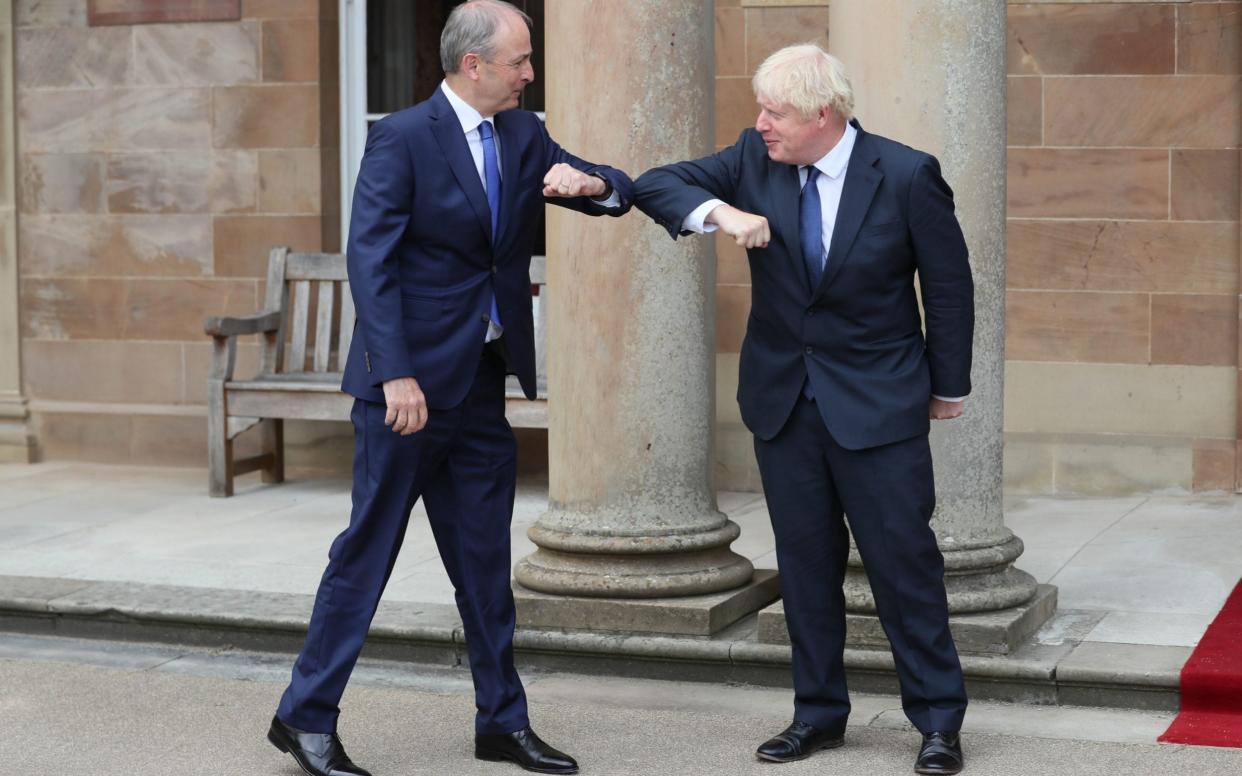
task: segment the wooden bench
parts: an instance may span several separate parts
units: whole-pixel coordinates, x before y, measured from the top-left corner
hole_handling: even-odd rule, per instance
[[[239,317],[207,317],[203,328],[213,339],[213,353],[208,385],[209,495],[223,498],[232,495],[234,476],[259,470],[265,483],[284,481],[283,420],[348,420],[353,399],[340,390],[342,372],[352,338],[355,316],[343,254],[291,252],[288,247],[277,247],[270,253],[264,309],[254,315]],[[538,306],[535,323],[538,399],[526,400],[513,376],[507,384],[507,415],[513,427],[547,428],[545,349],[547,309],[545,258],[535,256],[530,269]],[[258,334],[262,339],[258,375],[249,379],[236,379],[234,374],[238,337]],[[259,435],[260,454],[240,459],[234,457],[234,439],[253,427]]]

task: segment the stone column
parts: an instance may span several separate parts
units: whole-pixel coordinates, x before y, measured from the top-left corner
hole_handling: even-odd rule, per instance
[[[968,243],[975,284],[976,314],[972,387],[963,419],[933,422],[932,440],[937,496],[934,524],[946,561],[950,612],[957,614],[1005,611],[1021,622],[1006,631],[1011,643],[1021,630],[1026,636],[1055,610],[1055,589],[1037,587],[1035,579],[1012,566],[1024,545],[1004,524],[1002,495],[1006,178],[1006,3],[1002,0],[833,0],[830,18],[830,48],[845,64],[856,94],[856,114],[864,128],[937,155],[947,182],[954,188],[957,213]],[[847,582],[847,606],[855,612],[872,612],[875,606],[856,552],[851,555],[852,570]]]
[[[21,336],[18,310],[17,217],[15,109],[15,82],[14,21],[12,0],[0,0],[0,462],[29,462],[33,455],[33,442],[28,427],[28,414],[22,392],[20,365]]]
[[[676,240],[636,211],[623,219],[589,219],[552,206],[548,211],[549,509],[529,532],[539,549],[516,566],[515,577],[524,588],[553,596],[653,599],[716,593],[747,586],[755,575],[751,563],[729,549],[741,530],[717,509],[712,479],[714,428],[714,248],[707,238]],[[714,128],[713,3],[700,0],[632,0],[602,3],[548,2],[546,85],[548,125],[553,138],[578,156],[622,166],[635,176],[651,166],[712,153]],[[558,601],[519,593],[519,620],[525,624],[571,627],[575,624],[550,614]],[[607,626],[607,618],[574,621],[582,627]],[[613,610],[613,624],[631,619]],[[635,620],[627,630],[648,629]]]

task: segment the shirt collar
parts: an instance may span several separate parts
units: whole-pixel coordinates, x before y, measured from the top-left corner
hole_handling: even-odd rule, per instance
[[[839,178],[846,170],[857,135],[857,131],[852,124],[847,123],[843,135],[836,145],[825,155],[814,163],[814,167],[831,179]]]
[[[462,127],[464,133],[469,133],[477,129],[481,123],[492,117],[485,117],[467,103],[453,91],[445,80],[441,84],[441,88],[454,111]]]

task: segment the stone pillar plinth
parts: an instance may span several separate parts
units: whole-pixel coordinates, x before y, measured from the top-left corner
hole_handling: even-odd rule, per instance
[[[614,600],[605,619],[590,616],[591,599],[664,599],[669,606],[721,608],[698,597],[712,595],[736,618],[738,595],[750,597],[749,611],[775,598],[775,579],[764,575],[757,599],[752,564],[729,549],[741,530],[717,509],[712,479],[714,430],[714,243],[704,238],[673,240],[638,211],[622,219],[590,219],[551,206],[547,226],[548,282],[551,292],[548,327],[549,423],[549,509],[528,533],[539,549],[515,567],[519,585],[542,596],[518,591],[520,625],[587,628],[621,620]],[[590,4],[566,0],[547,5],[546,40],[563,42],[548,46],[545,69],[548,126],[554,139],[587,159],[623,166],[633,175],[660,164],[712,153],[714,109],[713,3],[696,0],[635,0]],[[669,632],[656,618],[636,617],[625,630]],[[703,632],[728,624],[717,617]]]
[[[15,106],[13,0],[0,0],[0,462],[28,462],[32,460],[34,447],[28,424],[28,415],[22,392],[20,365],[21,336],[18,311],[19,285],[17,255],[17,220]]]
[[[936,155],[954,192],[958,216],[968,244],[975,285],[976,318],[971,390],[962,419],[933,422],[932,440],[937,498],[934,526],[945,557],[949,605],[957,631],[964,616],[995,625],[995,633],[1009,648],[1035,630],[1055,610],[1055,588],[1037,586],[1035,579],[1012,565],[1024,549],[1022,543],[1004,524],[1002,491],[1005,280],[1006,126],[1006,3],[1002,0],[832,0],[830,15],[830,49],[843,61],[856,93],[856,115],[864,128]],[[847,607],[854,613],[873,613],[874,602],[857,553],[853,551],[846,586]],[[980,631],[970,651],[1006,651],[987,647]],[[865,641],[866,628],[860,620],[852,633]]]

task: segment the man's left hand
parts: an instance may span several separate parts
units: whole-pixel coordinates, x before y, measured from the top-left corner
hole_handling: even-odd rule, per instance
[[[958,401],[954,402],[931,398],[929,406],[929,418],[939,420],[957,418],[963,414],[964,406],[964,401]]]
[[[584,173],[565,163],[559,163],[552,166],[543,179],[543,197],[570,198],[584,196],[598,197],[606,191],[606,185],[604,181],[595,176]]]

